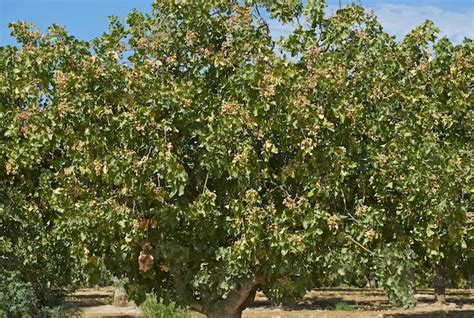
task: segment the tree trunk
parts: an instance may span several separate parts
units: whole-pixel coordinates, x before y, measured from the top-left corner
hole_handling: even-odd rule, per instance
[[[376,289],[376,283],[375,274],[371,271],[369,274],[369,278],[368,285],[370,289]]]
[[[438,264],[436,264],[434,268],[434,281],[435,301],[438,303],[445,303],[445,288],[446,290],[444,274],[442,266]]]
[[[413,268],[410,273],[409,278],[410,283],[413,294],[416,294],[417,290],[416,281],[416,273],[415,268]]]
[[[238,290],[232,291],[225,300],[216,307],[214,311],[207,313],[207,317],[212,318],[240,318],[242,315],[242,311],[251,304],[254,300],[256,292],[258,288],[258,282],[254,280],[245,282]]]
[[[125,288],[122,286],[116,286],[114,290],[114,295],[113,306],[120,307],[126,307],[128,303],[128,297]]]

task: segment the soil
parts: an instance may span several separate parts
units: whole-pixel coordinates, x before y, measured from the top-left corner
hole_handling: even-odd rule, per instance
[[[419,290],[417,295],[418,305],[413,309],[404,309],[390,305],[382,290],[378,289],[334,288],[332,289],[321,289],[309,291],[301,301],[293,305],[276,306],[267,299],[263,293],[258,293],[253,304],[242,313],[244,318],[273,318],[296,317],[307,318],[311,317],[320,318],[396,318],[408,317],[419,318],[425,317],[430,318],[439,317],[474,318],[474,289],[451,289],[447,291],[446,299],[447,303],[443,305],[434,303],[434,293],[432,289]],[[98,289],[81,289],[72,294],[67,300],[75,310],[73,316],[88,318],[107,317],[145,317],[132,301],[125,307],[116,307],[111,305],[113,293],[113,287],[102,287]],[[336,310],[338,303],[339,307],[345,307],[348,311]],[[195,313],[192,317],[203,317],[202,315]]]

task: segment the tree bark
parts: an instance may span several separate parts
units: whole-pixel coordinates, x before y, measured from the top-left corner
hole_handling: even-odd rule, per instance
[[[216,307],[214,311],[207,313],[207,317],[212,318],[241,318],[243,310],[251,304],[254,300],[256,292],[257,291],[259,282],[256,280],[252,280],[246,282],[242,284],[240,288],[231,292],[225,300]]]
[[[435,301],[438,303],[445,303],[445,289],[446,289],[444,273],[442,266],[438,264],[436,264],[434,268],[434,281]]]
[[[128,297],[125,288],[122,286],[116,286],[114,290],[114,297],[113,304],[111,305],[118,307],[126,307],[128,303]]]
[[[416,281],[416,272],[414,268],[413,268],[410,273],[410,277],[409,278],[413,294],[416,294],[417,290]]]
[[[371,271],[369,274],[369,278],[368,285],[370,289],[376,289],[376,283],[375,274]]]

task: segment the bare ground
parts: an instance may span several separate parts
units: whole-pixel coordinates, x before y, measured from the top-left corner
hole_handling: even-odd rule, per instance
[[[333,289],[321,289],[309,291],[301,301],[293,305],[276,306],[267,299],[263,293],[258,293],[254,303],[242,313],[245,318],[273,318],[296,317],[307,318],[311,317],[320,318],[380,318],[397,318],[408,317],[419,318],[426,317],[430,318],[439,317],[474,318],[474,290],[449,289],[447,293],[447,305],[433,304],[433,290],[419,290],[417,295],[418,305],[410,310],[391,306],[382,290],[378,289],[335,288]],[[98,290],[92,289],[81,289],[72,294],[69,298],[69,302],[76,310],[72,316],[90,318],[95,317],[144,317],[140,310],[131,301],[127,307],[115,307],[110,305],[113,291],[112,287],[103,287]],[[350,311],[336,310],[336,304],[344,303]],[[204,317],[196,313],[195,317]]]

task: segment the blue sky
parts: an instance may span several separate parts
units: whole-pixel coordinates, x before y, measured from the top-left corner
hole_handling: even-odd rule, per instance
[[[53,23],[65,26],[68,31],[79,39],[90,40],[107,30],[107,16],[116,15],[123,17],[134,8],[149,12],[152,0],[0,0],[0,45],[15,44],[14,39],[9,36],[10,32],[6,26],[8,22],[23,20],[33,22],[42,30]],[[375,10],[386,31],[400,38],[407,32],[427,19],[433,20],[450,39],[458,43],[465,37],[474,38],[474,0],[358,0],[364,7]],[[291,26],[284,26],[273,23],[273,35],[278,36],[290,32]],[[330,11],[337,9],[339,0],[328,0]],[[354,1],[341,0],[343,5]]]

